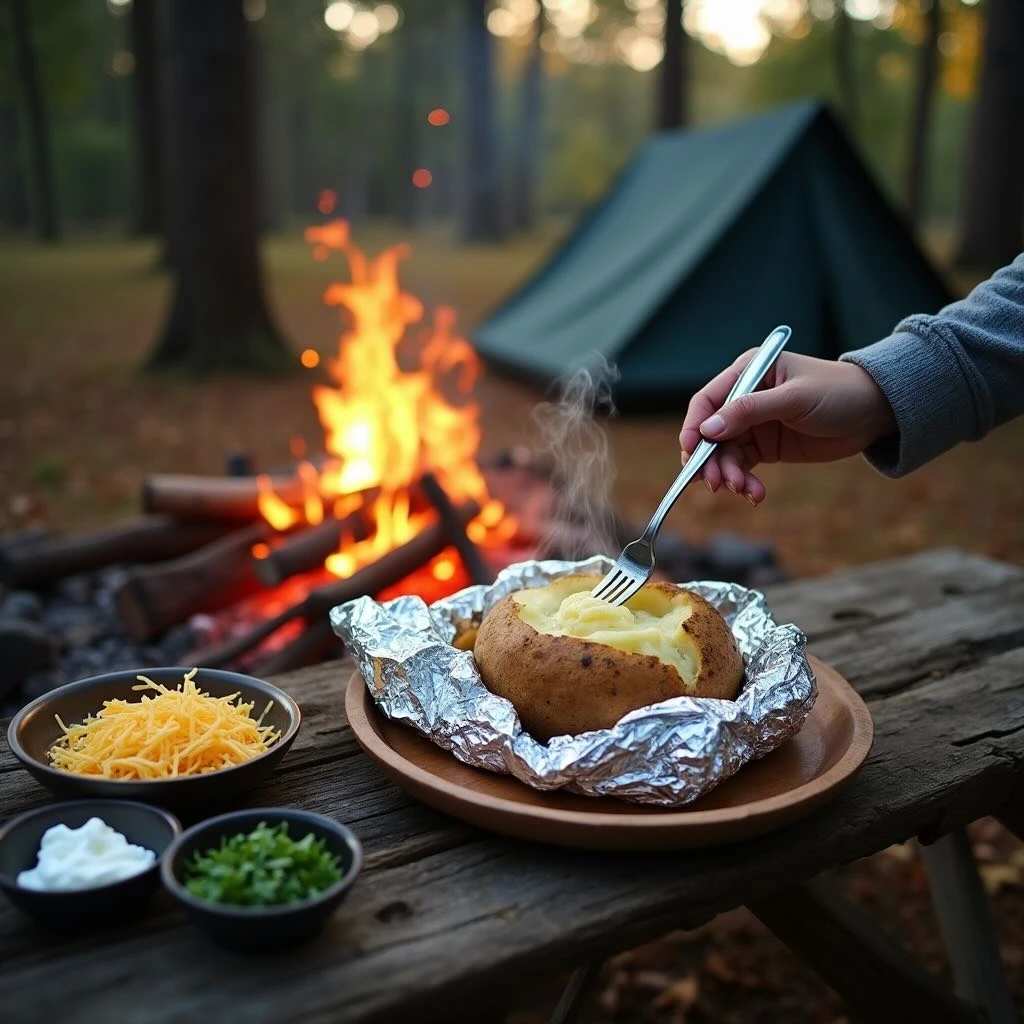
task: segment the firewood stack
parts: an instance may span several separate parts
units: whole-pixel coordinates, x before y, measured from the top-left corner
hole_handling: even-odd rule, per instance
[[[529,496],[524,522],[530,532],[516,537],[514,550],[482,554],[464,529],[479,510],[475,505],[454,506],[435,478],[427,474],[410,491],[412,510],[434,509],[437,519],[422,533],[345,580],[332,579],[323,569],[324,560],[346,541],[365,539],[370,525],[362,511],[280,533],[260,516],[255,476],[206,477],[175,474],[155,474],[144,481],[139,518],[100,531],[60,536],[34,530],[0,545],[0,701],[28,678],[55,665],[61,650],[82,636],[50,638],[38,614],[49,593],[66,591],[68,583],[107,574],[109,598],[120,627],[139,651],[159,646],[162,637],[201,616],[214,617],[259,595],[273,596],[289,581],[309,582],[302,597],[223,642],[187,652],[189,664],[239,666],[266,673],[278,672],[325,659],[337,649],[326,621],[331,606],[362,594],[373,595],[400,582],[448,548],[455,548],[469,580],[487,583],[502,565],[535,549],[548,481],[521,453],[505,453],[485,464],[484,473],[504,496]],[[289,504],[299,504],[297,478],[282,473],[273,478],[274,492]],[[293,639],[262,657],[251,657],[281,627],[291,624]],[[374,494],[365,494],[363,508],[369,508]]]
[[[518,522],[516,535],[504,548],[479,549],[465,529],[480,510],[473,504],[453,504],[433,476],[426,474],[409,490],[412,510],[435,512],[430,525],[417,536],[342,580],[324,570],[324,560],[346,543],[366,538],[370,525],[363,511],[279,533],[260,517],[256,476],[209,477],[159,474],[145,480],[139,518],[96,532],[59,536],[36,530],[0,541],[0,714],[59,683],[101,671],[162,663],[233,667],[268,676],[337,656],[340,645],[328,626],[329,608],[352,598],[386,592],[450,548],[455,550],[462,565],[461,579],[488,583],[502,567],[528,557],[578,557],[593,553],[580,539],[591,534],[588,523],[570,519],[551,529],[557,482],[528,452],[518,450],[499,454],[481,465],[491,493]],[[716,578],[757,585],[780,578],[771,548],[722,535],[700,548],[663,529],[659,542],[659,567],[672,579]],[[282,473],[273,478],[275,492],[287,502],[299,503],[297,478]],[[640,527],[615,519],[613,540],[619,547],[639,534]],[[374,494],[366,493],[362,508],[370,508]],[[209,624],[203,640],[194,627]]]

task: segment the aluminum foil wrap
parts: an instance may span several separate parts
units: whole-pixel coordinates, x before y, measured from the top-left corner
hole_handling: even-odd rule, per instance
[[[484,686],[472,654],[451,645],[458,632],[476,622],[506,594],[576,572],[605,574],[612,560],[599,557],[577,562],[530,560],[505,569],[491,586],[473,586],[429,606],[419,597],[405,596],[381,604],[366,596],[332,609],[330,623],[354,657],[378,708],[389,718],[411,726],[467,764],[510,775],[539,790],[564,789],[586,795],[611,796],[631,802],[668,807],[684,806],[734,774],[745,764],[774,750],[799,729],[817,697],[814,677],[805,655],[805,635],[792,624],[776,625],[762,593],[726,582],[697,582],[684,584],[713,603],[730,625],[746,663],[745,682],[736,701],[679,697],[629,713],[612,728],[538,742],[524,731],[512,704]]]

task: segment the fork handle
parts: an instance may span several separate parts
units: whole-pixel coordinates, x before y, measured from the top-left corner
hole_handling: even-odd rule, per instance
[[[725,404],[755,391],[783,350],[791,335],[791,328],[783,325],[774,329],[764,341],[742,372],[727,396]],[[666,516],[686,487],[699,472],[717,447],[717,443],[702,438],[660,503],[643,534],[643,538],[652,542]]]

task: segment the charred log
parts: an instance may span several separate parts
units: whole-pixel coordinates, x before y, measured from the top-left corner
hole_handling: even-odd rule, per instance
[[[275,586],[296,575],[313,570],[322,565],[326,558],[337,551],[346,536],[357,541],[367,538],[368,532],[366,517],[360,511],[340,519],[331,518],[317,525],[299,531],[261,557],[253,557],[253,571],[266,586]]]
[[[287,645],[259,660],[249,670],[254,674],[263,678],[295,670],[322,662],[334,651],[342,648],[342,642],[333,632],[328,621],[324,619],[311,625]]]
[[[457,550],[473,584],[488,584],[494,581],[495,574],[466,532],[467,521],[463,521],[459,512],[433,474],[427,473],[422,478],[421,483],[424,494],[437,512],[442,527]]]
[[[265,588],[263,582],[254,574],[251,549],[254,544],[267,541],[275,533],[266,523],[255,523],[240,529],[190,554],[153,567],[129,570],[115,591],[115,603],[127,630],[134,639],[144,641],[157,637],[167,628],[183,621],[193,614],[217,611]]]
[[[362,596],[373,595],[397,583],[423,566],[439,554],[452,542],[441,521],[429,525],[415,537],[349,577],[316,588],[304,599],[272,618],[266,620],[243,635],[196,654],[192,660],[194,664],[206,667],[216,667],[228,664],[252,650],[282,627],[297,619],[312,623],[324,618],[334,606]],[[458,514],[460,523],[467,524],[480,510],[474,502],[459,506]]]
[[[196,520],[215,520],[238,523],[252,522],[261,518],[258,503],[260,492],[256,477],[223,477],[181,474],[152,474],[143,481],[142,506],[145,512],[172,516],[179,519]],[[302,501],[302,488],[298,476],[272,477],[274,492],[287,506],[298,508]]]
[[[44,536],[35,541],[29,540],[0,550],[0,582],[11,588],[42,589],[66,576],[92,571],[121,563],[150,563],[175,558],[196,550],[224,536],[228,528],[222,523],[197,522],[181,523],[164,516],[151,516],[96,532],[53,537]]]

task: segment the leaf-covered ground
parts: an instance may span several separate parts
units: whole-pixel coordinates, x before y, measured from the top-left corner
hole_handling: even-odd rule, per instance
[[[299,240],[272,241],[266,250],[270,296],[280,324],[296,350],[296,374],[280,379],[224,378],[202,382],[139,375],[136,370],[156,337],[169,297],[169,281],[156,268],[156,249],[149,244],[90,239],[47,249],[20,243],[0,244],[0,478],[0,532],[39,523],[66,530],[101,525],[136,512],[142,477],[152,471],[220,473],[227,453],[245,451],[263,468],[288,463],[290,438],[301,435],[314,449],[321,434],[308,392],[319,371],[298,370],[299,349],[335,350],[339,315],[319,301],[325,284],[341,275],[340,265],[315,263]],[[1019,483],[1024,423],[1019,421],[976,444],[964,445],[902,481],[885,481],[858,459],[821,467],[767,467],[768,501],[756,511],[739,499],[692,487],[673,512],[672,526],[696,539],[724,529],[773,542],[785,569],[796,575],[816,574],[939,545],[955,545],[1024,565],[1024,488]],[[837,999],[749,917],[740,913],[715,921],[699,934],[678,935],[621,956],[609,965],[592,1021],[834,1022],[844,1018]],[[402,283],[428,305],[452,304],[470,325],[528,270],[546,243],[530,240],[497,249],[461,250],[440,234],[416,236]],[[901,848],[843,869],[848,890],[935,969],[945,969],[917,855]],[[678,415],[647,422],[619,421],[608,427],[616,468],[614,495],[618,507],[630,518],[645,519],[678,469]],[[1021,845],[988,821],[978,826],[976,844],[992,894],[1003,953],[1024,1010],[1024,919]],[[532,441],[535,393],[505,382],[486,378],[480,390],[485,451]],[[376,228],[357,237],[371,253],[396,238]],[[539,1019],[530,1005],[515,1015],[520,1021]]]
[[[263,468],[289,461],[289,441],[298,434],[315,447],[321,433],[308,392],[321,371],[301,371],[282,379],[222,378],[205,382],[139,375],[136,371],[159,330],[170,293],[167,277],[155,271],[155,251],[149,244],[97,241],[69,243],[54,249],[8,244],[0,248],[0,353],[7,371],[0,375],[0,530],[39,521],[64,529],[105,523],[136,510],[142,477],[149,471],[221,472],[226,453],[248,451]],[[825,466],[765,468],[771,498],[756,511],[742,500],[692,487],[673,512],[672,525],[696,538],[724,529],[772,541],[789,571],[804,576],[936,545],[957,545],[1024,564],[1024,491],[1017,478],[1024,433],[1023,422],[1001,429],[979,444],[966,444],[902,481],[885,481],[858,459]],[[412,257],[403,267],[403,284],[427,304],[451,303],[470,325],[525,273],[542,251],[542,242],[525,242],[495,250],[461,250],[439,234],[415,238]],[[319,301],[324,287],[343,268],[314,262],[298,240],[273,242],[267,248],[270,291],[280,324],[296,349],[335,350],[339,329],[338,313]],[[617,505],[631,518],[645,518],[678,468],[678,415],[645,422],[620,421],[609,427],[616,468],[614,491]],[[537,434],[530,412],[538,394],[504,381],[485,379],[480,390],[485,450],[531,441]],[[371,253],[394,238],[373,230],[359,239]]]

